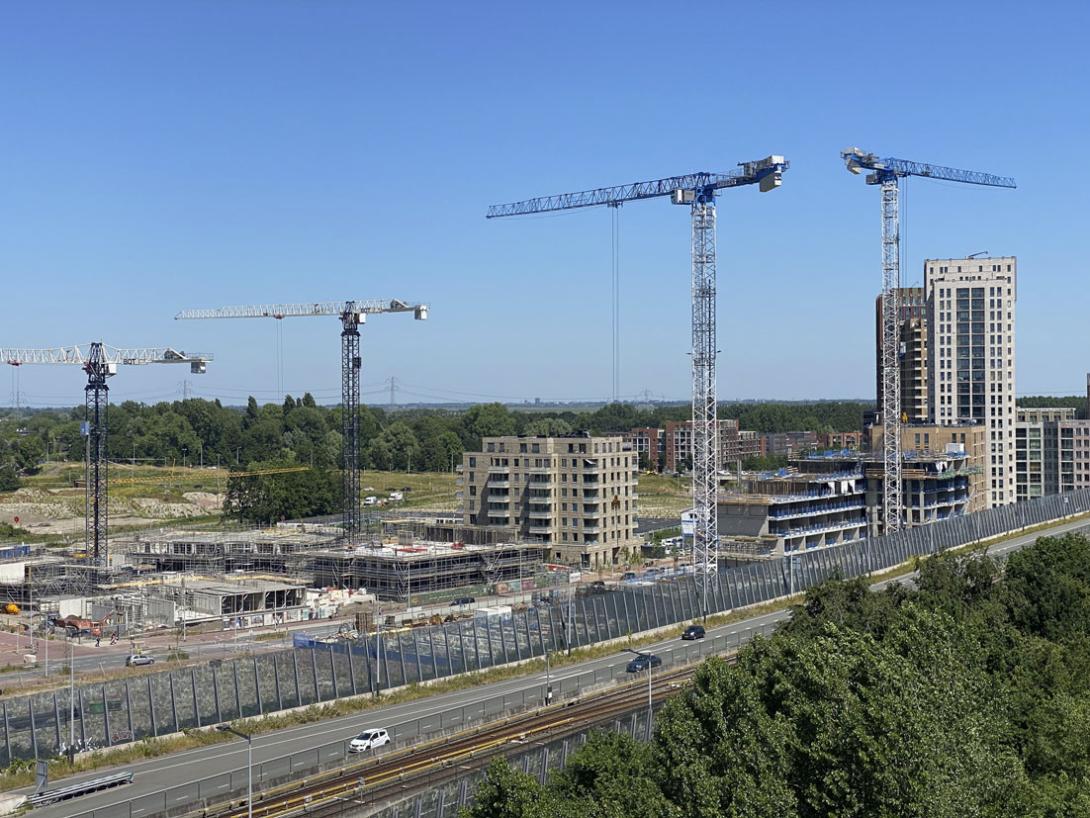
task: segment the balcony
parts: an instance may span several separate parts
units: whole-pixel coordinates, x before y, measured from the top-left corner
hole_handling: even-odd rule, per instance
[[[511,486],[510,480],[505,479],[496,479],[490,478],[487,484],[490,488],[508,490]]]
[[[510,470],[510,466],[488,466],[488,474],[508,474]]]
[[[527,527],[530,534],[536,534],[540,535],[551,534],[553,530],[551,525],[532,524]]]
[[[586,520],[584,520],[584,524],[582,530],[585,534],[596,534],[600,533],[601,529],[597,522]]]
[[[534,519],[542,519],[551,520],[554,513],[551,508],[537,508],[531,507],[528,513],[529,518]]]
[[[460,476],[457,476],[455,482],[457,487],[458,486],[463,486],[465,482],[465,481],[464,477]]]

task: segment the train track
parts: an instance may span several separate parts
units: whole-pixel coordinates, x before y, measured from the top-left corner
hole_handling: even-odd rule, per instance
[[[400,799],[424,785],[433,787],[484,767],[495,757],[529,743],[552,740],[607,722],[645,706],[648,700],[646,677],[641,677],[618,688],[517,716],[476,730],[426,742],[409,749],[388,754],[372,761],[347,766],[331,774],[314,778],[309,782],[286,784],[263,793],[252,809],[254,818],[289,818],[300,814],[320,818],[339,814],[354,806],[376,808]],[[695,664],[676,670],[664,671],[652,678],[651,699],[656,704],[673,695],[695,672]],[[190,818],[247,818],[245,800],[234,800],[189,813]]]

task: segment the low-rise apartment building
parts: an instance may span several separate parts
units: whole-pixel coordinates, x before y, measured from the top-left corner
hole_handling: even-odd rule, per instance
[[[775,456],[796,457],[814,450],[818,447],[818,437],[815,431],[789,431],[787,432],[765,433],[760,436],[760,456],[766,457]]]
[[[621,434],[623,442],[630,446],[637,457],[637,465],[642,468],[657,472],[662,470],[665,457],[665,433],[663,429],[652,427],[640,427]]]
[[[1076,418],[1076,409],[1072,407],[1026,408],[1017,409],[1016,440],[1016,453],[1017,489],[1019,501],[1090,487],[1090,420]]]
[[[519,436],[487,437],[482,440],[482,451],[464,453],[457,491],[464,524],[516,529],[520,537],[548,546],[548,559],[593,569],[622,563],[637,550],[638,455],[618,435],[597,437],[581,434],[555,437]]]

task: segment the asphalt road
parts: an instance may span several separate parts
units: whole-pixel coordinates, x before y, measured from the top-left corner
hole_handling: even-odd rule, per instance
[[[385,727],[395,734],[398,724],[480,702],[501,694],[530,690],[543,684],[545,674],[536,674],[456,692],[438,695],[404,704],[378,708],[365,713],[330,719],[319,723],[290,728],[256,737],[253,743],[254,764],[352,737],[366,727]],[[245,742],[239,740],[232,743],[201,748],[121,767],[135,772],[133,783],[128,786],[35,810],[34,818],[64,818],[83,811],[106,806],[203,778],[235,770],[245,770],[247,756]],[[630,654],[619,651],[610,656],[565,667],[552,674],[553,681],[576,676],[589,670],[622,667],[632,658]],[[721,634],[738,635],[786,620],[790,613],[785,609],[709,630],[709,637]],[[1031,543],[1044,533],[1057,534],[1090,527],[1084,520],[1061,524],[1048,530],[1017,538],[992,547],[989,553],[1002,556]],[[677,644],[679,636],[673,636],[642,649],[657,652]],[[100,771],[64,780],[66,784],[102,776],[108,771]],[[879,588],[909,578],[900,577],[874,584]]]

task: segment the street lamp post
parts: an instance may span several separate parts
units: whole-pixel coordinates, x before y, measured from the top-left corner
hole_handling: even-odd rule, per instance
[[[253,818],[253,800],[252,777],[252,735],[244,733],[234,728],[230,725],[225,723],[216,725],[215,729],[220,732],[226,732],[231,733],[246,740],[247,744],[247,814],[248,818]]]
[[[647,732],[648,742],[652,737],[653,704],[652,687],[652,654],[642,652],[632,649],[626,649],[626,651],[635,655],[647,657],[648,663],[647,671],[648,675],[648,723]]]
[[[544,655],[546,676],[546,683],[544,701],[545,706],[551,705],[552,693],[550,670],[549,654],[547,650]]]

